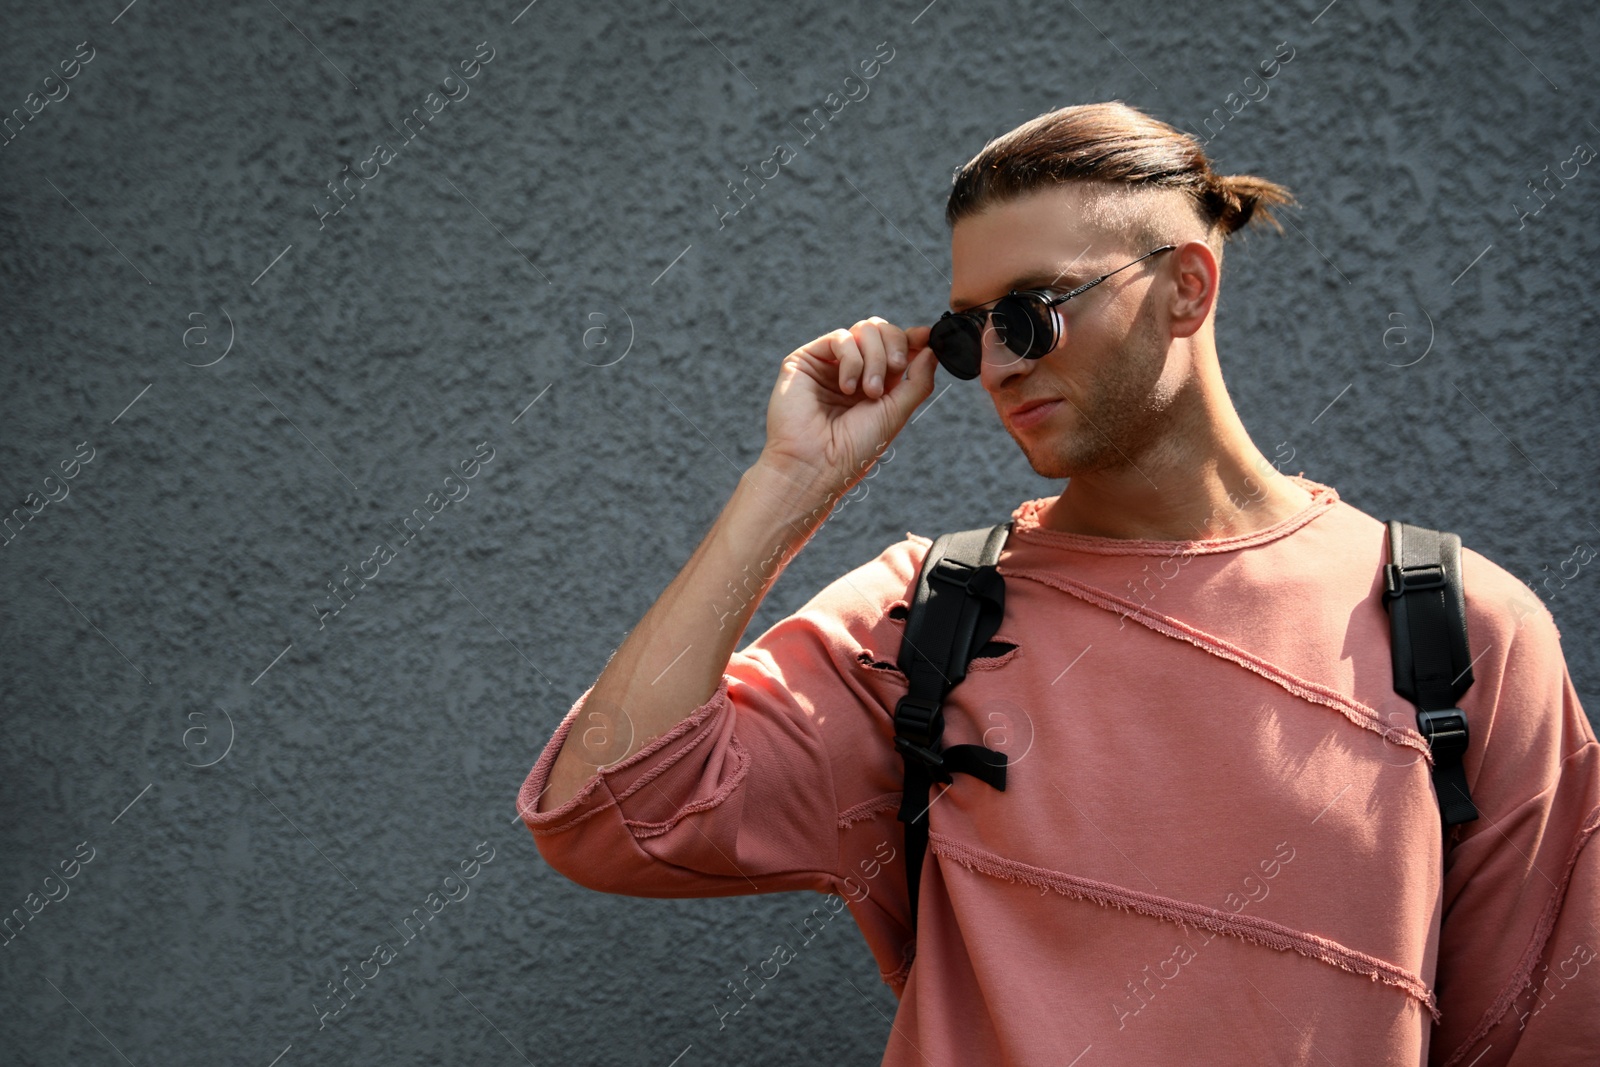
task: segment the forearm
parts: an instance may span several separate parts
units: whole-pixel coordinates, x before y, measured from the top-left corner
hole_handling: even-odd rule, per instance
[[[820,477],[757,462],[742,475],[735,491],[691,557],[611,658],[585,701],[582,722],[574,722],[536,808],[549,811],[568,801],[600,767],[619,761],[670,730],[711,696],[759,603],[783,569],[823,520],[843,489]]]

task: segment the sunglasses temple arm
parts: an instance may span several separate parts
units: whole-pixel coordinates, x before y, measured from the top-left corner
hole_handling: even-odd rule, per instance
[[[1048,306],[1053,307],[1084,292],[1119,272],[1133,266],[1151,256],[1175,248],[1175,245],[1166,245],[1146,253],[1135,260],[1113,271],[1085,283],[1056,299],[1049,302]]]

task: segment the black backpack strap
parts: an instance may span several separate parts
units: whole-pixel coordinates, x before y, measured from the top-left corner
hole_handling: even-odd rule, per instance
[[[969,773],[1002,792],[1005,788],[1007,755],[974,743],[940,748],[944,722],[941,703],[951,688],[966,676],[968,660],[997,632],[1004,610],[1004,583],[995,565],[1012,523],[1008,522],[991,527],[943,534],[932,543],[922,563],[897,664],[910,681],[909,693],[897,703],[894,720],[895,744],[905,760],[904,792],[898,817],[905,825],[905,850],[912,928],[915,933],[920,876],[928,839],[929,795],[933,781],[951,783],[953,773]]]
[[[1418,706],[1418,725],[1433,754],[1433,781],[1445,829],[1479,818],[1470,796],[1462,758],[1469,744],[1468,723],[1457,702],[1473,682],[1461,572],[1460,536],[1394,520],[1387,522],[1390,561],[1384,568],[1384,603],[1390,614],[1394,689]]]

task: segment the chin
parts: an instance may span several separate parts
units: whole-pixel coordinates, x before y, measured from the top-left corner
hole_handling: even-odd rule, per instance
[[[1058,462],[1052,462],[1041,464],[1030,457],[1029,461],[1030,465],[1036,474],[1044,478],[1054,480],[1068,480],[1077,472]]]
[[[1048,479],[1061,480],[1123,465],[1123,460],[1114,447],[1109,447],[1103,438],[1087,442],[1067,434],[1043,440],[1013,437],[1033,471],[1040,476]]]
[[[1042,447],[1037,443],[1026,441],[1013,434],[1013,439],[1017,443],[1029,465],[1036,474],[1047,479],[1065,479],[1071,477],[1076,466],[1062,456],[1060,446],[1063,442],[1053,441]],[[1053,449],[1047,445],[1057,445]]]

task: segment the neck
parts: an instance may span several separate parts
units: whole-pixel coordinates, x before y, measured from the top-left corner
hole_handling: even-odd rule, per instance
[[[1076,474],[1040,517],[1046,529],[1120,539],[1208,540],[1251,533],[1270,527],[1309,506],[1311,493],[1277,470],[1250,440],[1222,385],[1220,374],[1206,374],[1188,419],[1180,415],[1168,423],[1169,431],[1119,466]]]

